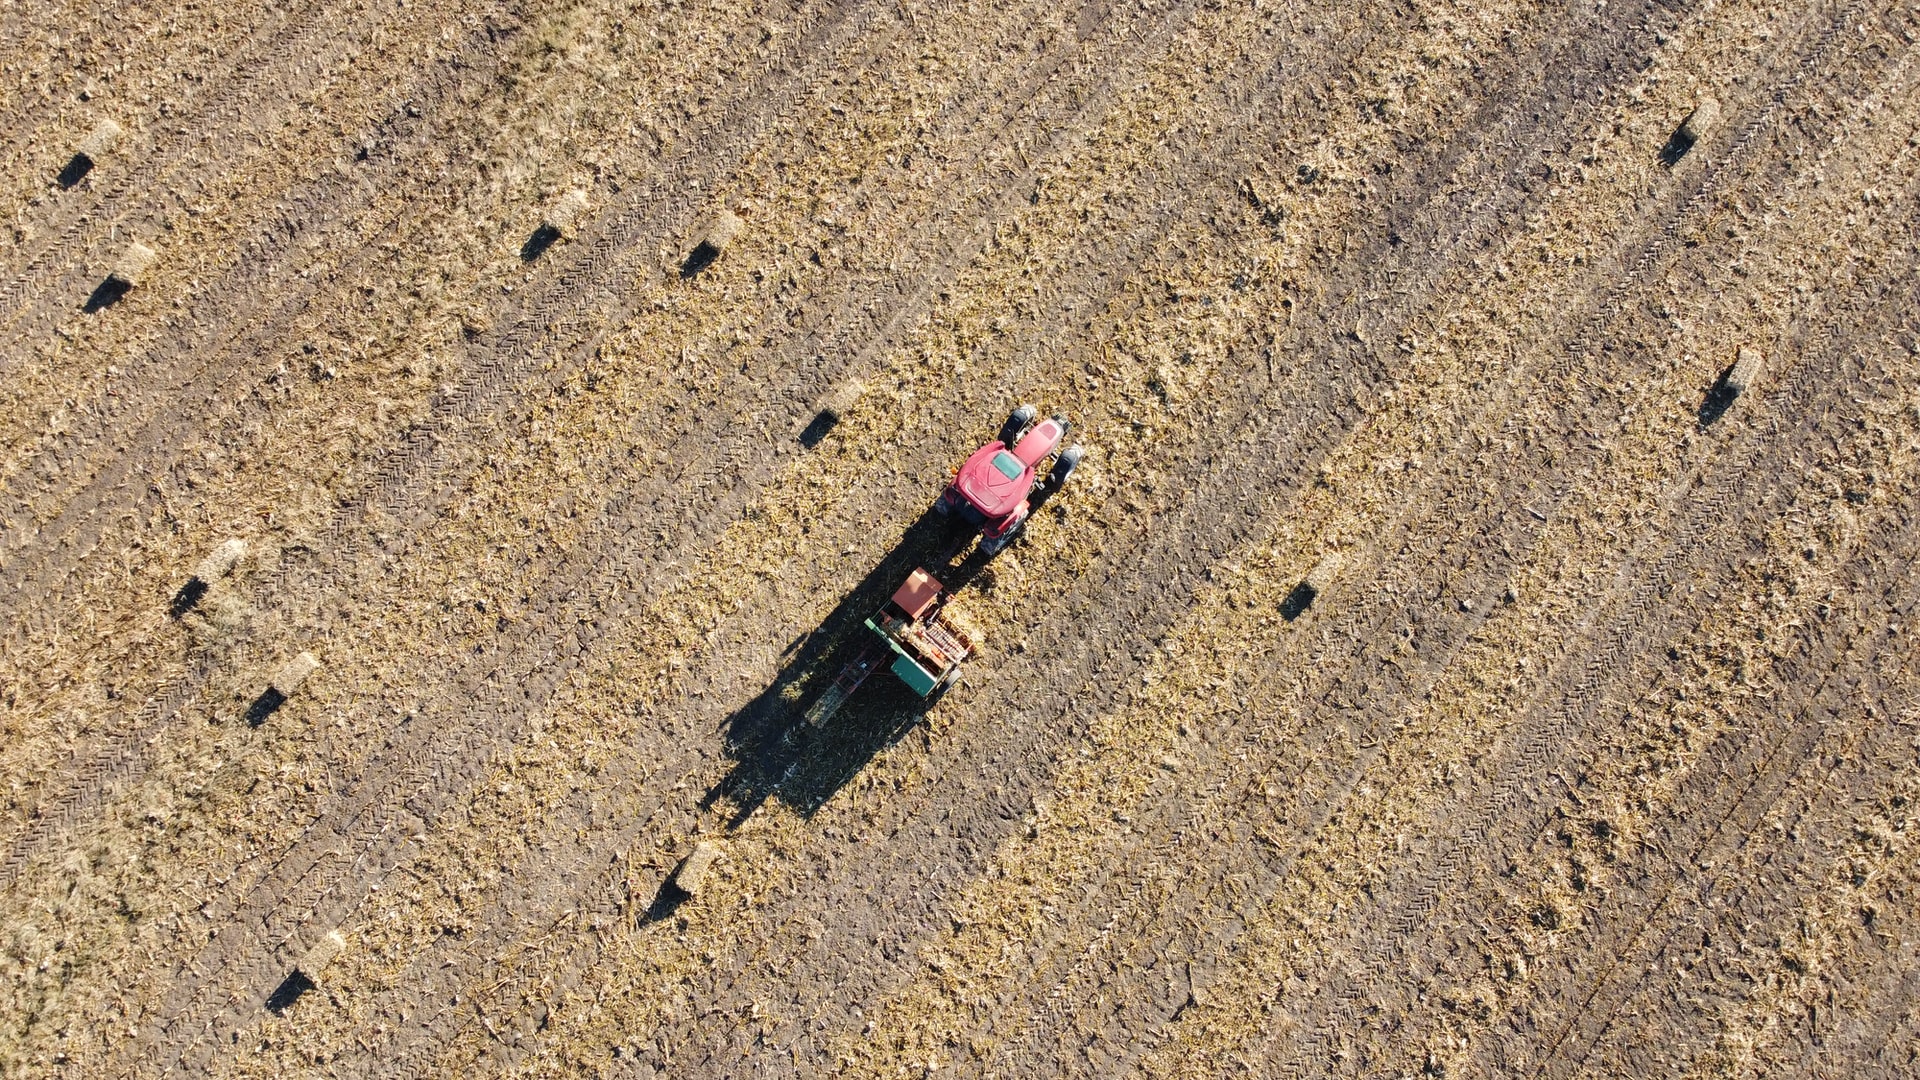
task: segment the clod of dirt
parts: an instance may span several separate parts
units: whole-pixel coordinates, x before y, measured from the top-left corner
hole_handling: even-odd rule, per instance
[[[572,189],[563,194],[550,206],[542,220],[542,226],[560,237],[567,237],[572,235],[580,220],[591,206],[586,190]]]
[[[1716,127],[1720,116],[1720,106],[1714,98],[1704,98],[1682,122],[1670,138],[1660,154],[1661,163],[1671,168],[1702,139]]]
[[[1714,98],[1704,98],[1678,128],[1677,135],[1686,141],[1689,146],[1696,143],[1703,138],[1717,126],[1720,116],[1720,105]]]
[[[540,223],[523,244],[519,255],[523,261],[530,262],[538,258],[558,240],[573,236],[580,221],[591,206],[586,190],[573,189],[566,192],[553,202],[544,213]]]
[[[157,253],[151,246],[138,242],[132,242],[125,248],[108,273],[108,281],[116,282],[128,289],[141,285],[157,259]]]
[[[209,585],[228,574],[247,552],[246,540],[231,537],[218,545],[194,568],[193,577]]]
[[[700,841],[695,844],[693,850],[681,863],[674,873],[673,882],[677,888],[689,896],[697,896],[701,890],[711,869],[724,855],[724,850],[716,841]]]
[[[257,727],[282,706],[300,686],[322,665],[310,652],[302,652],[284,665],[270,678],[266,687],[248,708],[245,719],[250,726]]]
[[[61,188],[72,188],[114,149],[123,134],[122,129],[111,120],[102,118],[85,138],[78,144],[72,157],[56,179]]]
[[[1733,395],[1741,395],[1757,382],[1762,370],[1763,359],[1760,351],[1750,346],[1742,346],[1739,351],[1737,360],[1724,378],[1724,387]]]
[[[271,689],[278,690],[283,696],[291,696],[320,666],[319,661],[309,652],[303,651],[280,668],[271,679],[269,685]]]
[[[305,952],[295,964],[294,969],[316,984],[324,970],[345,950],[346,942],[341,930],[335,929],[322,936],[319,941]]]
[[[744,230],[744,222],[740,216],[729,210],[721,209],[710,221],[704,231],[701,238],[683,263],[680,272],[682,279],[691,279],[713,263],[727,247]]]
[[[102,118],[76,148],[76,156],[85,156],[95,164],[105,159],[117,145],[123,135],[123,129],[111,119]]]

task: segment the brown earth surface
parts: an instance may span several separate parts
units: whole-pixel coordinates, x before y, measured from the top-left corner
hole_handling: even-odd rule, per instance
[[[12,0],[0,22],[0,958],[0,1076],[1915,1076],[1920,1062],[1920,6],[1846,2],[1095,0],[1074,4],[709,0],[676,2]],[[939,540],[926,510],[950,472],[1022,400],[1067,413],[1090,457],[1004,555],[966,558],[958,607],[986,633],[959,686],[928,701],[876,679],[819,731],[798,724],[894,584]],[[668,879],[700,840],[724,849],[694,897]],[[576,188],[590,206],[563,236],[540,233],[542,212]],[[105,280],[131,242],[159,256],[130,290]],[[277,704],[262,691],[302,651],[322,666]],[[695,246],[723,210],[746,225],[715,259]],[[247,554],[192,590],[196,566],[231,537]],[[123,132],[95,161],[70,160],[101,118]],[[1722,382],[1744,349],[1762,365],[1744,394]],[[857,381],[865,391],[830,424],[819,404]],[[1719,120],[1678,132],[1708,99]]]

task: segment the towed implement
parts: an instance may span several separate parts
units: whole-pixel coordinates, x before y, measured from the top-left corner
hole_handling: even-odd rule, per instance
[[[958,682],[961,662],[973,653],[981,639],[980,633],[946,608],[952,594],[925,569],[916,569],[876,614],[865,621],[865,626],[876,635],[840,673],[834,682],[806,712],[807,723],[816,727],[825,723],[882,663],[924,699]]]

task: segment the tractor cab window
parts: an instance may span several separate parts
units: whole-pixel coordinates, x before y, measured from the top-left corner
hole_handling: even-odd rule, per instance
[[[995,455],[991,462],[1007,479],[1016,480],[1025,472],[1025,466],[1013,455],[1003,450]]]

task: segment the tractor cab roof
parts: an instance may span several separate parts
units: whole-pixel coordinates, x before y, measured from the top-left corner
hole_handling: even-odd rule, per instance
[[[1033,481],[1033,466],[1017,458],[998,440],[981,448],[968,458],[959,471],[954,484],[960,492],[977,511],[989,518],[1001,518],[1014,512],[1031,489]]]

